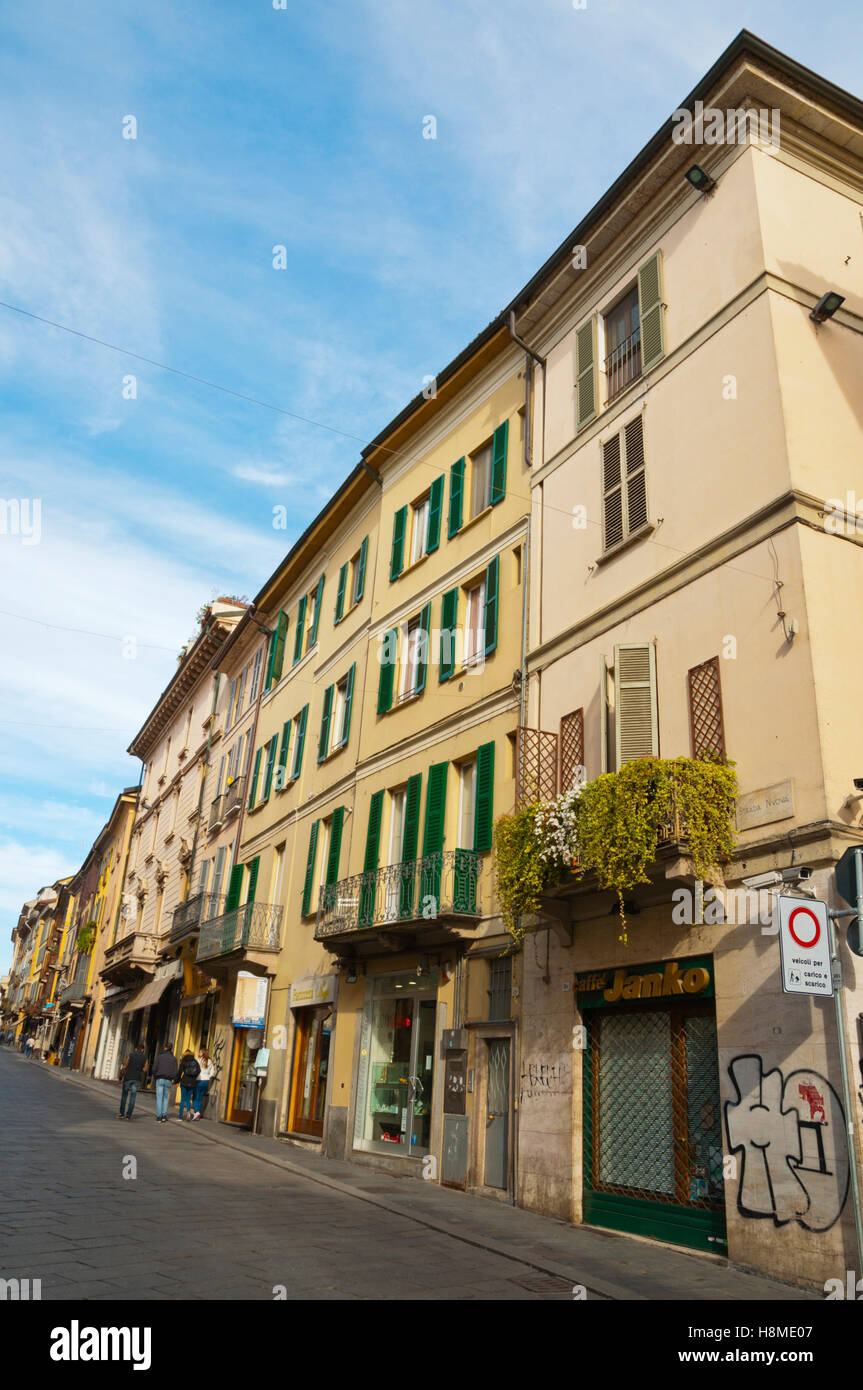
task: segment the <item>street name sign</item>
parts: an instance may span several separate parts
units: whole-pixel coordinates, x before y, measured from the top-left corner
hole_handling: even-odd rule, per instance
[[[831,997],[834,991],[830,952],[828,908],[824,902],[791,896],[780,895],[778,899],[779,913],[779,929],[783,990],[788,993]]]

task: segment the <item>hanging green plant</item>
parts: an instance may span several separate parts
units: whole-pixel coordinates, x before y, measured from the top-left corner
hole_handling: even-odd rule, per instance
[[[77,950],[85,954],[89,952],[95,940],[96,932],[96,925],[95,921],[91,921],[79,929],[76,941]]]
[[[515,941],[522,941],[524,934],[521,918],[540,909],[540,894],[546,888],[560,881],[563,876],[556,863],[542,859],[536,828],[536,820],[542,804],[534,801],[512,815],[499,818],[495,824],[494,841],[495,880],[503,920]]]

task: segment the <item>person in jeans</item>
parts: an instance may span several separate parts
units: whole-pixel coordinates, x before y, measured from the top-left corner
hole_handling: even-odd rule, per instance
[[[215,1074],[215,1067],[206,1049],[202,1048],[198,1055],[200,1067],[200,1072],[195,1091],[193,1120],[199,1120],[206,1109],[206,1103],[209,1090]]]
[[[187,1116],[190,1121],[194,1113],[194,1099],[197,1082],[200,1072],[200,1066],[191,1049],[186,1048],[179,1065],[176,1081],[181,1087],[181,1097],[179,1115],[181,1121]]]
[[[132,1119],[137,1093],[142,1080],[146,1066],[146,1056],[143,1045],[139,1042],[127,1058],[119,1073],[122,1084],[122,1090],[118,1118],[125,1118]]]
[[[171,1088],[178,1069],[178,1062],[168,1043],[166,1043],[158,1055],[153,1068],[153,1073],[156,1089],[156,1116],[157,1122],[166,1122]]]

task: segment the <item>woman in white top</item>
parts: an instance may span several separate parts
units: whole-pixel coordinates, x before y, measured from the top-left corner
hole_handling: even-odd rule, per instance
[[[211,1083],[215,1076],[215,1067],[206,1049],[202,1048],[199,1052],[198,1059],[200,1066],[200,1073],[197,1080],[194,1101],[194,1109],[193,1120],[199,1120],[203,1111],[206,1107],[206,1099]]]

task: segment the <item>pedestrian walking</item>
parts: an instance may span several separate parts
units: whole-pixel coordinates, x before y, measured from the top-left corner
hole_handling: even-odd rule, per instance
[[[125,1118],[132,1119],[137,1093],[146,1069],[146,1056],[143,1044],[139,1042],[123,1063],[119,1075],[122,1085],[122,1090],[118,1118]]]
[[[206,1049],[202,1048],[198,1055],[200,1067],[200,1073],[196,1085],[194,1100],[194,1109],[193,1120],[199,1120],[206,1109],[207,1099],[211,1083],[215,1075],[215,1066]]]
[[[181,1087],[181,1097],[179,1115],[181,1121],[187,1116],[190,1121],[194,1113],[194,1099],[197,1082],[201,1068],[191,1049],[186,1048],[184,1052],[177,1071],[176,1081]]]
[[[171,1087],[178,1070],[178,1062],[169,1044],[166,1042],[161,1052],[157,1055],[152,1074],[155,1081],[156,1095],[156,1116],[157,1122],[166,1122]]]

